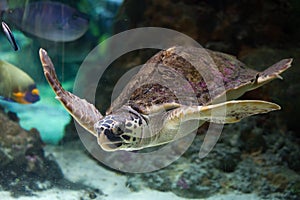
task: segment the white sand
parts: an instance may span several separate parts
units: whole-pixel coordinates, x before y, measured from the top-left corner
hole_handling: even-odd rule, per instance
[[[105,194],[99,199],[114,199],[118,200],[123,199],[173,199],[183,199],[178,197],[174,194],[169,192],[168,193],[164,192],[155,191],[148,189],[138,192],[132,192],[126,185],[126,176],[117,173],[104,168],[100,165],[94,160],[89,157],[81,150],[75,150],[68,145],[61,147],[48,146],[47,151],[55,152],[53,153],[62,169],[64,174],[67,179],[73,182],[80,182],[86,185],[96,188],[100,189]]]

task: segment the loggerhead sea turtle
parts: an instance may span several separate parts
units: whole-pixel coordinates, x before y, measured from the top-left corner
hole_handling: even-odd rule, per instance
[[[263,71],[259,72],[248,68],[233,56],[226,54],[209,50],[200,50],[194,47],[181,47],[177,46],[159,52],[149,59],[146,63],[125,87],[121,93],[114,101],[104,117],[92,104],[63,89],[57,78],[55,70],[51,60],[44,49],[40,49],[39,53],[45,76],[56,94],[56,97],[79,124],[95,136],[101,148],[107,151],[125,150],[127,151],[136,150],[168,143],[188,134],[198,128],[206,121],[218,123],[232,123],[240,121],[244,117],[280,109],[279,105],[269,102],[258,100],[234,100],[246,92],[255,89],[276,78],[282,78],[278,75],[291,66],[292,59],[284,59]],[[209,77],[203,77],[212,67],[212,60],[220,71]],[[177,76],[183,78],[188,85],[179,85]],[[221,79],[224,90],[220,90],[221,86],[216,83],[213,78]],[[159,74],[158,80],[172,85],[164,85],[152,80]],[[190,126],[189,122],[198,120],[197,126]],[[226,102],[217,100],[226,95]],[[189,61],[191,60],[198,66],[197,70]],[[177,91],[189,91],[191,88],[192,92],[181,93]],[[222,118],[222,113],[226,108],[226,115]],[[196,101],[191,100],[193,95]],[[206,59],[208,56],[213,60]],[[174,92],[173,88],[178,88]]]

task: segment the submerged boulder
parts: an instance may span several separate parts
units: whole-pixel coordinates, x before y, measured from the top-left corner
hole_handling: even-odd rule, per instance
[[[15,195],[30,193],[34,190],[39,190],[46,189],[52,186],[52,182],[56,181],[63,178],[62,172],[58,165],[51,155],[49,156],[45,156],[43,145],[39,132],[35,129],[27,131],[21,128],[15,115],[8,115],[0,108],[0,184],[0,188],[11,191]]]

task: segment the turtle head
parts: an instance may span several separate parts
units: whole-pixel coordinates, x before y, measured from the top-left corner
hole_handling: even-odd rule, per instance
[[[118,111],[106,116],[101,120],[96,123],[94,127],[98,135],[98,143],[101,147],[103,149],[107,151],[126,150],[137,150],[136,146],[140,143],[142,136],[147,128],[147,123],[145,118],[140,114],[136,111],[132,109],[128,110],[122,110]]]

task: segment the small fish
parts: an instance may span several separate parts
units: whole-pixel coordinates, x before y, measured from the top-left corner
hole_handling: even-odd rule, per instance
[[[2,29],[6,37],[15,51],[18,51],[19,49],[18,45],[17,44],[14,36],[9,27],[6,23],[2,21]]]
[[[30,35],[38,37],[47,40],[58,42],[66,42],[73,41],[81,37],[87,30],[89,25],[89,21],[86,15],[71,7],[65,4],[59,2],[43,1],[34,2],[28,3],[25,7],[10,9],[3,12],[3,18],[12,25],[24,32]]]
[[[0,60],[0,95],[4,100],[16,102],[22,104],[30,104],[36,102],[40,99],[38,90],[35,83],[31,77],[23,71],[17,67],[9,63],[2,60]]]

